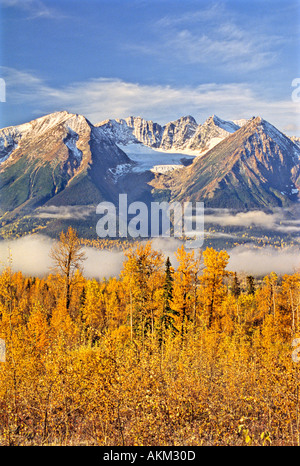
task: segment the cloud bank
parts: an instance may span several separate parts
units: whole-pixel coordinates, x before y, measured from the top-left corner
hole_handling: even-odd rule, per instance
[[[2,259],[0,266],[2,270],[11,263],[12,271],[22,271],[24,274],[32,276],[44,276],[50,273],[53,263],[49,256],[54,241],[42,235],[33,235],[10,241],[4,241],[0,242],[0,256]],[[84,270],[84,275],[88,278],[95,278],[100,279],[118,275],[121,269],[124,258],[123,252],[115,251],[101,251],[94,248],[86,247],[84,249],[87,259],[83,262]]]
[[[248,274],[265,276],[273,271],[274,272],[280,275],[293,273],[300,270],[300,248],[295,248],[275,249],[271,247],[264,247],[263,249],[251,248],[247,248],[243,246],[239,246],[228,251],[230,258],[228,266],[228,269],[237,272],[244,272]]]
[[[95,212],[95,206],[82,206],[50,206],[38,208],[36,211],[36,216],[40,218],[46,218],[67,219],[86,219],[90,215]]]
[[[24,274],[34,276],[44,276],[51,272],[51,268],[53,264],[49,256],[50,251],[55,241],[43,235],[31,235],[10,241],[6,240],[0,242],[0,270],[2,270],[10,264],[13,271],[22,271]],[[84,274],[87,278],[94,278],[101,279],[119,275],[122,268],[125,257],[123,251],[101,250],[90,247],[83,247],[87,259],[83,262]],[[169,256],[172,263],[175,267],[176,263],[175,252],[181,244],[179,240],[172,238],[155,238],[152,242],[153,249],[162,251],[165,257]]]
[[[230,226],[235,227],[241,227],[244,229],[252,226],[270,230],[276,232],[289,233],[289,232],[293,233],[300,232],[300,219],[294,218],[298,216],[296,211],[293,213],[288,210],[280,209],[276,209],[271,213],[267,213],[259,210],[246,212],[234,212],[229,209],[211,209],[209,213],[205,215],[205,224],[214,224],[226,227]],[[290,214],[293,215],[290,219]]]
[[[227,83],[223,84],[211,83],[204,84],[194,87],[189,86],[149,85],[126,81],[115,78],[104,78],[100,77],[81,82],[74,82],[58,88],[52,87],[44,80],[33,74],[28,72],[6,67],[0,67],[1,72],[6,81],[7,95],[11,106],[25,104],[31,107],[36,117],[59,110],[66,110],[72,113],[82,114],[95,124],[108,118],[125,118],[130,115],[139,116],[164,124],[182,116],[190,114],[194,116],[199,123],[203,123],[212,113],[217,114],[221,117],[228,120],[247,118],[258,115],[269,121],[281,130],[285,128],[299,128],[295,123],[300,117],[300,110],[299,105],[291,100],[268,100],[249,85],[244,83]],[[294,131],[292,135],[297,135]]]
[[[270,247],[265,247],[261,250],[254,247],[238,246],[228,251],[230,258],[228,266],[228,270],[246,273],[256,275],[266,275],[273,271],[278,274],[293,273],[296,269],[300,269],[300,249],[295,247],[287,247],[281,250]],[[11,241],[4,241],[0,242],[0,256],[2,259],[0,266],[2,270],[9,265],[9,257],[13,271],[22,271],[24,274],[32,276],[44,276],[50,273],[52,264],[49,254],[53,241],[46,237],[41,235],[33,235]],[[87,258],[84,262],[84,277],[91,278],[101,279],[119,275],[125,258],[123,252],[119,251],[98,250],[90,247],[84,248]],[[177,263],[175,253],[182,243],[178,240],[173,238],[155,238],[152,242],[153,248],[162,252],[165,258],[169,256],[172,264],[176,269]]]

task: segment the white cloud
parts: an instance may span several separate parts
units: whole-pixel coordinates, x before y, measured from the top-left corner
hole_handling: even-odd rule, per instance
[[[220,27],[216,36],[213,31],[211,34],[192,33],[189,29],[183,29],[172,35],[164,42],[164,46],[176,53],[179,59],[190,64],[204,64],[215,67],[232,69],[234,63],[235,70],[244,72],[258,70],[271,64],[275,61],[277,54],[272,50],[266,49],[266,42],[265,38],[261,41],[245,32],[231,25],[227,24]]]
[[[46,218],[69,219],[86,219],[90,215],[95,212],[95,206],[79,206],[81,205],[75,206],[55,206],[51,205],[44,207],[38,208],[36,211],[36,216],[40,218]]]
[[[52,87],[31,72],[2,67],[2,74],[6,82],[6,93],[7,105],[26,105],[32,109],[33,117],[60,110],[67,110],[73,113],[82,114],[94,123],[110,118],[124,118],[130,115],[139,116],[162,123],[168,122],[187,114],[193,115],[199,123],[203,122],[209,115],[216,114],[225,119],[233,119],[248,118],[258,115],[269,121],[281,130],[295,124],[299,120],[300,114],[299,105],[291,100],[268,101],[247,83],[232,83],[224,84],[210,83],[197,86],[174,87],[166,85],[148,85],[124,81],[119,79],[97,78],[82,82],[75,82],[59,88]]]
[[[17,8],[27,13],[27,19],[36,19],[43,18],[56,19],[64,17],[58,10],[48,6],[41,0],[1,0],[2,7],[10,7]]]
[[[156,22],[156,26],[159,28],[162,28],[178,26],[185,24],[192,24],[197,23],[199,27],[199,25],[204,24],[208,22],[213,20],[219,23],[219,18],[225,14],[225,8],[223,4],[217,2],[213,2],[209,7],[199,10],[195,11],[186,11],[186,12],[176,16],[171,14],[165,16]]]
[[[230,211],[230,209],[212,209],[212,211],[205,216],[205,224],[214,224],[226,227],[241,227],[244,229],[254,226],[263,229],[271,230],[275,232],[294,233],[300,232],[300,224],[299,213],[296,209],[291,211],[279,208],[270,213],[267,213],[263,211],[255,210],[244,212],[239,212],[235,213]],[[293,214],[293,218],[289,216]]]
[[[9,265],[11,265],[13,271],[22,271],[25,275],[42,276],[49,274],[53,265],[49,255],[54,243],[54,241],[47,237],[42,235],[31,235],[25,237],[9,241],[10,240],[0,241],[0,252],[2,259],[0,263],[0,271]],[[96,278],[101,279],[105,277],[116,276],[120,273],[124,259],[124,255],[123,251],[117,251],[99,250],[89,247],[84,247],[83,250],[85,252],[86,258],[83,264],[84,270],[84,275],[88,278]]]
[[[234,248],[228,252],[230,256],[229,263],[227,269],[233,271],[256,275],[267,275],[273,271],[278,274],[291,273],[300,268],[300,252],[298,247],[287,247],[283,249],[276,249],[270,246],[259,249],[252,246],[245,246],[241,245]],[[50,272],[53,265],[49,255],[51,249],[54,241],[42,235],[33,235],[22,238],[9,241],[2,241],[0,244],[0,251],[2,259],[0,263],[0,271],[9,265],[8,257],[10,256],[13,271],[21,271],[25,274],[33,276],[42,276],[46,275]],[[94,278],[101,279],[105,277],[118,276],[122,268],[125,257],[123,251],[117,251],[99,250],[89,247],[83,248],[87,258],[83,263],[84,275],[88,278]],[[181,245],[179,241],[173,238],[166,240],[162,238],[157,238],[152,241],[152,248],[162,252],[165,258],[169,255],[172,265],[176,268],[178,264],[175,253]]]
[[[289,274],[293,273],[300,268],[300,253],[299,248],[294,247],[286,248],[280,250],[272,247],[266,247],[259,249],[252,247],[237,246],[228,252],[230,257],[227,269],[238,272],[242,272],[254,275],[266,275],[272,272],[272,271],[278,274]]]
[[[55,241],[43,235],[35,234],[12,240],[5,240],[0,242],[0,255],[2,259],[0,262],[0,272],[10,264],[13,271],[21,271],[25,274],[35,276],[44,276],[50,273],[53,263],[49,255]],[[83,264],[83,273],[85,277],[101,279],[119,275],[122,269],[125,256],[123,251],[115,250],[100,250],[90,247],[84,247],[83,250],[86,256],[86,259]],[[181,244],[178,240],[172,238],[165,240],[162,238],[155,238],[152,243],[153,249],[161,251],[165,257],[169,256],[174,267],[177,263],[175,253]]]
[[[216,213],[205,215],[205,222],[218,224],[224,226],[239,226],[248,227],[252,225],[257,225],[257,226],[270,228],[275,226],[276,222],[278,222],[282,217],[279,213],[275,213],[269,214],[262,211],[239,212],[235,214],[230,214],[228,210],[224,209]]]
[[[156,33],[156,39],[150,45],[146,42],[139,44],[132,44],[132,48],[148,54],[164,57],[168,56],[184,64],[200,64],[217,70],[246,73],[263,69],[274,63],[278,58],[278,45],[283,43],[286,39],[276,34],[274,30],[270,33],[270,24],[263,18],[256,18],[255,24],[251,23],[251,17],[247,22],[223,4],[215,2],[208,7],[200,10],[191,11],[175,16],[171,13],[157,21],[153,27]]]

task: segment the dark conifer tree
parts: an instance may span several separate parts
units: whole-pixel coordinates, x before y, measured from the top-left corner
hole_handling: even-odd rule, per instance
[[[241,292],[239,278],[238,280],[237,274],[235,271],[234,275],[232,289],[231,291],[235,298],[238,298]]]

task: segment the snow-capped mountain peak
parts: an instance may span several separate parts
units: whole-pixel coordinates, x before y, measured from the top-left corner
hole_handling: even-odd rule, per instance
[[[127,118],[106,120],[95,126],[83,116],[64,111],[44,116],[21,125],[0,129],[0,177],[1,211],[5,222],[44,205],[94,205],[103,200],[116,201],[120,192],[126,192],[134,200],[151,200],[166,194],[171,201],[200,200],[212,207],[253,208],[264,208],[270,206],[283,206],[298,202],[300,187],[300,151],[297,138],[289,138],[261,117],[254,117],[248,120],[226,121],[214,114],[200,125],[190,114],[163,125],[138,117],[131,116]]]
[[[238,125],[231,121],[226,121],[220,118],[216,115],[212,115],[207,121],[207,122],[212,120],[214,124],[225,131],[229,133],[232,133],[236,131],[240,128]]]
[[[244,125],[207,152],[203,157],[199,157],[182,173],[172,175],[172,179],[168,181],[173,188],[173,195],[175,200],[200,200],[213,207],[255,208],[263,208],[271,205],[276,206],[284,206],[292,202],[297,202],[300,185],[300,166],[299,162],[300,150],[291,140],[271,124],[260,117],[254,117]],[[202,125],[200,136],[206,136]],[[212,129],[212,121],[208,122],[209,129]]]

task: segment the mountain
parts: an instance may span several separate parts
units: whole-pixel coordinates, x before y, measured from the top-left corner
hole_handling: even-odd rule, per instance
[[[292,136],[290,139],[300,148],[300,137],[296,137]]]
[[[206,207],[218,207],[243,209],[266,208],[273,206],[284,206],[297,201],[298,196],[300,169],[299,161],[300,149],[294,142],[261,117],[257,117],[252,119],[219,143],[201,157],[195,158],[192,164],[184,170],[174,172],[169,175],[154,181],[153,186],[157,189],[162,189],[163,186],[168,189],[172,200],[183,201],[191,200],[198,201],[204,201]]]
[[[190,141],[193,137],[197,129],[197,124],[194,118],[190,116],[186,116],[169,123],[165,125],[162,129],[163,130],[159,147],[167,151],[172,150],[182,150],[186,149]]]
[[[152,122],[153,121],[147,121],[140,117],[129,117],[125,119],[106,120],[95,125],[102,129],[107,136],[117,144],[127,145],[133,143],[141,143],[150,147],[158,147],[160,142],[162,129],[160,125]]]
[[[118,144],[126,145],[134,143],[141,144],[157,149],[162,149],[166,150],[173,149],[183,149],[185,143],[192,137],[196,130],[197,124],[192,116],[183,117],[164,126],[146,120],[140,117],[131,117],[124,119],[106,120],[95,125],[102,128],[106,134]]]
[[[230,121],[223,120],[214,115],[207,119],[204,123],[198,125],[195,119],[191,116],[184,116],[163,126],[144,119],[140,117],[131,117],[124,119],[106,120],[95,125],[102,128],[107,136],[117,143],[125,146],[131,144],[141,144],[159,150],[183,153],[190,153],[196,155],[203,154],[230,134],[238,130],[242,124],[245,124],[246,120],[241,120],[235,123]]]
[[[203,125],[199,125],[196,130],[193,136],[186,147],[191,150],[198,151],[203,154],[216,145],[231,134],[238,130],[240,126],[230,121],[226,121],[219,118],[215,115],[213,115],[206,120]]]
[[[83,116],[62,111],[45,116],[21,125],[0,129],[0,237],[31,232],[41,228],[48,234],[57,234],[67,222],[72,222],[81,235],[96,236],[95,226],[97,221],[96,205],[103,200],[117,203],[119,194],[128,193],[128,202],[142,201],[148,204],[156,200],[187,201],[204,201],[206,207],[234,208],[239,210],[266,209],[297,204],[300,185],[300,148],[298,138],[289,138],[269,123],[259,117],[243,120],[225,121],[213,114],[202,124],[198,124],[192,116],[184,116],[163,126],[139,117],[129,117],[125,119],[107,120],[94,125]]]
[[[24,214],[44,205],[83,205],[94,204],[103,200],[114,200],[118,195],[111,171],[118,166],[126,164],[130,166],[132,162],[122,150],[99,128],[93,126],[85,117],[64,111],[42,117],[20,126],[5,128],[0,131],[0,207],[2,215],[2,220],[8,220],[16,215]]]

